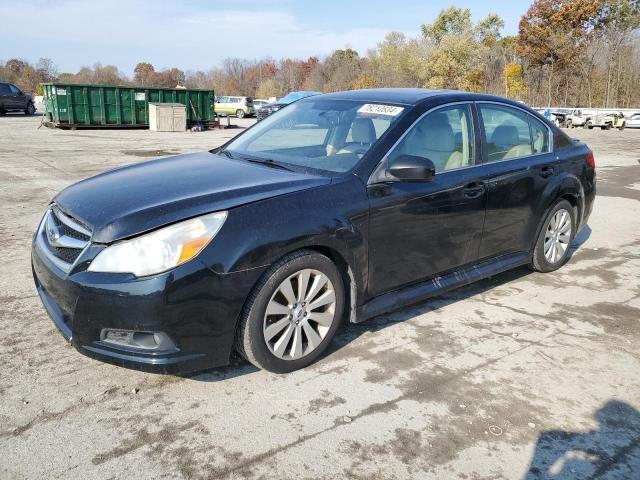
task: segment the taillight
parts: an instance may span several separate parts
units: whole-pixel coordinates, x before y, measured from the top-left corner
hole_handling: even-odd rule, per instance
[[[595,160],[594,155],[592,151],[589,151],[586,156],[586,162],[589,168],[593,170],[595,169]]]

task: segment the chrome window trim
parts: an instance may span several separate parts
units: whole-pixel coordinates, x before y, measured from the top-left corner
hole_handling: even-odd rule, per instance
[[[405,130],[401,136],[387,151],[380,161],[375,167],[369,177],[367,185],[378,183],[382,180],[376,180],[380,175],[379,171],[388,161],[389,156],[415,126],[418,123],[427,115],[440,109],[458,105],[473,105],[475,101],[469,100],[443,104],[433,107],[426,111],[421,115]],[[471,123],[474,147],[474,160],[477,160],[477,155],[475,141],[475,128],[473,114],[471,116]],[[483,165],[480,163],[476,163],[476,164],[440,172],[436,172],[436,175],[475,167]],[[385,174],[385,179],[381,181],[400,181],[392,177],[389,177]]]
[[[536,120],[547,128],[549,139],[547,152],[535,153],[535,154],[509,158],[490,162],[483,162],[472,165],[444,171],[436,172],[436,176],[441,174],[474,168],[491,164],[520,160],[526,158],[533,158],[554,153],[553,136],[553,132],[550,126],[525,109],[511,104],[496,101],[486,100],[467,100],[444,104],[433,107],[425,112],[412,123],[395,143],[389,148],[387,152],[373,170],[368,179],[367,185],[378,183],[382,181],[400,181],[392,177],[388,177],[385,171],[384,180],[381,179],[380,170],[387,162],[389,156],[398,145],[413,128],[420,121],[427,115],[439,109],[457,105],[470,104],[478,107],[478,119],[484,123],[481,117],[480,104],[492,104],[503,107],[510,108],[520,111]],[[473,120],[472,125],[474,136],[474,148],[475,146],[475,128],[481,125],[476,126]],[[486,139],[481,139],[482,145],[486,144]],[[481,135],[485,135],[484,128],[481,128]]]

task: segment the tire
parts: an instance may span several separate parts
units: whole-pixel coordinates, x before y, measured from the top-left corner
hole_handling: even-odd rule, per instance
[[[35,114],[36,110],[36,109],[33,103],[30,103],[26,109],[24,111],[25,115],[32,116]]]
[[[566,128],[570,128],[569,129],[573,128],[573,126],[572,119],[571,121],[570,119],[566,121]]]
[[[567,200],[559,200],[549,211],[538,234],[534,248],[530,268],[535,271],[542,272],[550,272],[558,269],[568,260],[570,247],[576,233],[576,224],[574,208]],[[556,254],[551,254],[554,247]],[[564,250],[561,249],[564,244]]]
[[[619,127],[618,128],[619,131],[623,131],[625,129],[625,125],[624,124]]]
[[[244,110],[240,109],[239,108],[236,112],[236,116],[241,119],[245,117],[245,113]]]
[[[589,121],[589,120],[585,122],[584,127],[586,127],[588,129],[593,129],[593,125],[591,121]]]
[[[276,373],[286,373],[306,367],[315,361],[327,348],[340,325],[344,313],[345,297],[342,277],[337,267],[328,257],[311,250],[302,250],[288,255],[271,266],[264,274],[249,296],[242,313],[236,338],[236,350],[256,367]],[[302,291],[307,295],[299,295],[299,285],[304,285],[306,276],[306,285]],[[323,302],[328,302],[314,308],[309,307]],[[287,283],[290,289],[287,296],[283,293],[287,291]],[[273,313],[267,314],[268,308]]]

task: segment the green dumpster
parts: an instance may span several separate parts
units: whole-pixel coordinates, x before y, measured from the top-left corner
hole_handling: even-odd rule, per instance
[[[92,85],[87,84],[43,83],[45,110],[44,125],[61,128],[149,128],[149,102],[160,103],[179,103],[186,106],[187,127],[200,122],[211,125],[215,121],[214,104],[214,91],[176,88],[152,88],[129,86]]]

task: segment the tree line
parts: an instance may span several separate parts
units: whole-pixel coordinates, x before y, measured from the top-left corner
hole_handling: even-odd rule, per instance
[[[34,66],[18,58],[0,64],[0,78],[13,82],[26,91],[39,93],[39,83],[55,80],[68,83],[127,84],[146,86],[214,89],[219,95],[245,95],[257,98],[279,97],[293,90],[333,91],[379,87],[418,87],[451,89],[498,94],[539,106],[640,107],[640,0],[535,0],[520,20],[518,36],[503,36],[504,22],[496,13],[474,22],[469,9],[451,7],[441,11],[432,23],[422,24],[417,38],[392,31],[364,56],[350,48],[336,50],[326,58],[249,60],[229,57],[219,66],[206,71],[183,71],[177,68],[156,70],[152,64],[143,61],[135,66],[133,78],[129,78],[115,66],[96,64],[92,67],[84,67],[75,73],[59,73],[50,59],[40,59]]]

